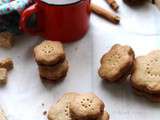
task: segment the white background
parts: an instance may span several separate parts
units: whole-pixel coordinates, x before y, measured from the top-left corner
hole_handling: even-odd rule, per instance
[[[129,83],[125,82],[120,84],[107,84],[102,81],[97,74],[97,70],[99,67],[99,61],[102,55],[109,50],[112,45],[116,43],[126,44],[132,46],[135,51],[136,55],[143,55],[147,53],[160,47],[160,11],[154,6],[149,3],[142,7],[138,8],[131,8],[127,6],[120,0],[118,2],[120,6],[119,16],[121,16],[121,25],[114,25],[110,23],[105,20],[100,18],[95,15],[92,15],[91,19],[89,32],[87,34],[82,40],[69,44],[65,44],[65,49],[67,57],[69,61],[70,68],[67,76],[65,80],[56,84],[43,84],[40,79],[38,73],[37,66],[35,62],[32,54],[34,46],[38,44],[42,39],[38,37],[33,37],[25,35],[23,36],[18,36],[14,47],[8,50],[0,49],[0,58],[9,57],[14,59],[15,68],[9,73],[8,82],[6,86],[0,87],[0,105],[5,111],[7,115],[9,120],[46,120],[46,116],[43,115],[43,111],[48,110],[49,106],[54,103],[66,92],[72,91],[73,92],[94,92],[104,101],[106,105],[106,109],[110,114],[111,120],[160,120],[160,104],[156,103],[152,103],[142,97],[138,97],[133,94],[131,89]],[[107,4],[102,0],[93,0],[93,2],[102,6],[106,8],[109,8]],[[41,105],[44,103],[44,106]]]

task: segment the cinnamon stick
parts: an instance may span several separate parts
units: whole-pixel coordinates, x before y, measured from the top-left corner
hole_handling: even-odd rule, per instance
[[[93,12],[106,19],[115,24],[119,24],[120,22],[120,17],[115,15],[112,15],[114,14],[101,7],[93,3],[91,3],[91,8],[92,12]]]
[[[110,6],[114,11],[117,11],[119,7],[119,6],[115,0],[105,0]]]

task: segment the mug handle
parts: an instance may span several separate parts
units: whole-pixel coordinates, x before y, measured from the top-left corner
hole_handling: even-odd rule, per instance
[[[20,22],[20,30],[24,31],[25,32],[29,33],[33,35],[36,35],[38,33],[38,29],[37,26],[33,28],[27,27],[27,23],[29,19],[32,15],[37,13],[38,12],[37,3],[34,4],[28,8],[23,11],[21,15]]]

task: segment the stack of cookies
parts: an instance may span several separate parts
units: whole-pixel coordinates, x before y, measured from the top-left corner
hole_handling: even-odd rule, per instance
[[[51,120],[109,120],[109,114],[106,112],[104,110],[105,105],[104,105],[103,101],[100,100],[95,94],[91,93],[77,94],[79,93],[66,93],[58,102],[49,109],[48,114],[48,119]]]
[[[54,80],[55,81],[63,79],[66,75],[68,70],[68,61],[66,59],[64,50],[63,45],[61,42],[57,41],[52,41],[46,40],[34,48],[34,53],[35,59],[38,65],[40,77],[44,79],[50,80]]]
[[[148,98],[153,101],[158,102],[160,102],[160,50],[155,50],[157,51],[154,51],[145,56],[140,56],[136,58],[134,65],[134,67],[131,78],[131,84],[136,94],[137,93],[139,95],[144,96]]]

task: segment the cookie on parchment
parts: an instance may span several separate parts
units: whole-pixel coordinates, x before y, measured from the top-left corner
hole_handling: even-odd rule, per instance
[[[68,61],[66,60],[62,63],[58,64],[54,66],[46,66],[40,65],[38,66],[39,70],[40,77],[45,79],[52,80],[58,80],[66,76],[66,75],[68,71],[69,66],[68,65]]]
[[[54,65],[62,61],[62,63],[65,59],[65,53],[63,48],[63,44],[61,42],[57,41],[52,41],[46,40],[44,41],[40,44],[34,48],[34,53],[35,59],[38,64],[47,65]]]
[[[150,53],[145,56],[141,56],[136,58],[134,65],[134,66],[131,77],[131,84],[133,88],[141,92],[142,94],[143,92],[146,97],[146,95],[153,98],[154,98],[158,96],[159,99],[160,91],[160,50],[157,50]]]
[[[134,52],[131,47],[124,45],[126,46],[118,45],[120,44],[115,44],[106,54],[105,53],[101,59],[101,65],[98,72],[100,77],[105,80],[112,82],[117,81],[119,81],[119,79],[126,75],[131,70],[135,57]]]
[[[83,93],[85,94],[80,94],[77,96],[75,98],[72,102],[70,106],[70,111],[72,115],[73,118],[79,120],[88,120],[92,119],[95,120],[99,118],[101,115],[102,117],[102,115],[104,111],[104,106],[105,106],[103,102],[103,101],[100,100],[95,94],[91,93]]]
[[[53,106],[49,109],[48,114],[48,119],[51,120],[73,120],[71,117],[70,110],[69,108],[71,103],[73,100],[78,94],[79,93],[67,93],[56,103],[57,104]]]

